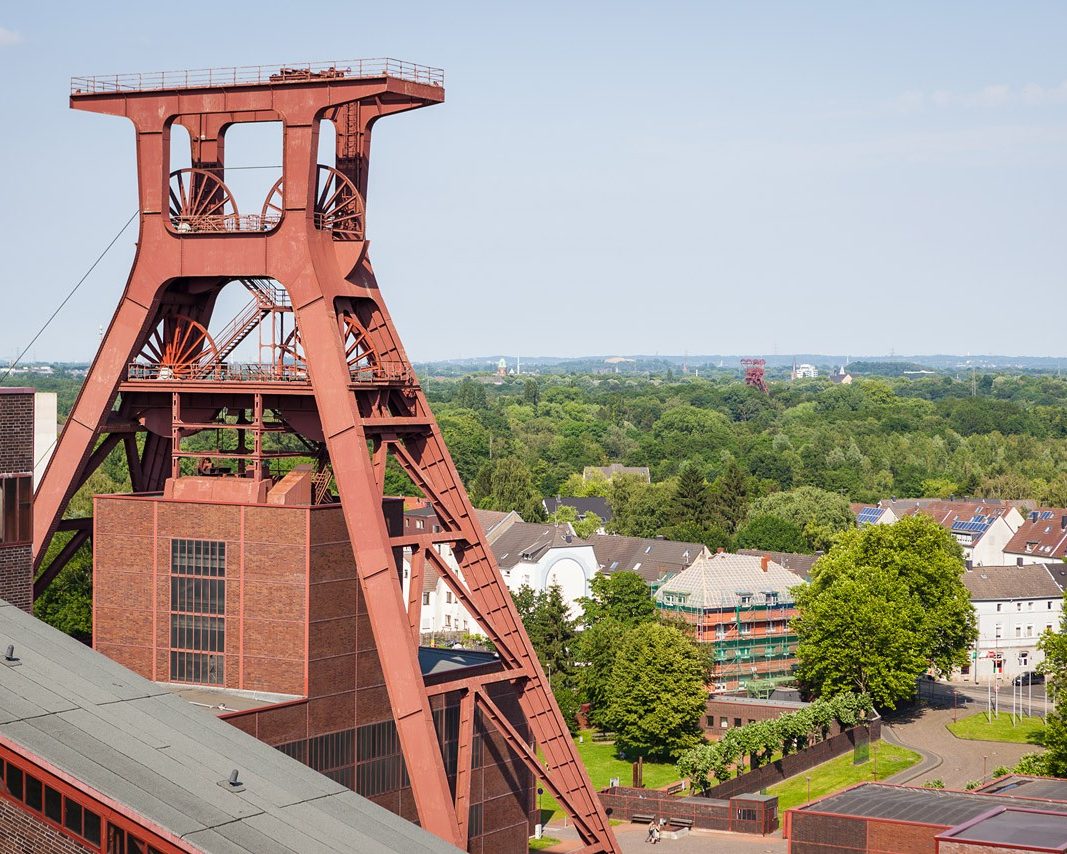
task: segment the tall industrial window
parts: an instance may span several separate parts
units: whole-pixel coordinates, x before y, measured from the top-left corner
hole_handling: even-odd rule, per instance
[[[27,475],[0,478],[0,543],[11,544],[32,542],[32,516],[31,512],[32,492],[32,476]]]
[[[225,542],[175,539],[172,543],[171,564],[171,639],[170,666],[173,681],[220,685],[224,683],[225,619]]]

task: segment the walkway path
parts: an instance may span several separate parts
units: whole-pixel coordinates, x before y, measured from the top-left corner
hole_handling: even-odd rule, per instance
[[[915,711],[883,722],[883,736],[886,740],[917,751],[924,757],[921,762],[893,777],[887,782],[920,785],[929,780],[940,778],[947,788],[964,788],[968,782],[988,778],[996,766],[1014,766],[1024,754],[1039,750],[1035,745],[958,739],[945,726],[954,720],[979,711],[978,704],[971,701],[963,705],[962,698],[960,706],[954,710],[951,701],[920,705]]]
[[[721,852],[727,854],[783,854],[789,849],[787,843],[779,834],[763,837],[747,834],[710,831],[694,831],[677,840],[663,838],[654,848],[645,843],[646,827],[635,824],[621,824],[613,828],[623,854],[657,851],[663,854],[699,854],[703,852]],[[567,854],[582,848],[574,828],[551,824],[545,831],[547,835],[561,840],[560,844],[545,850],[554,854]]]

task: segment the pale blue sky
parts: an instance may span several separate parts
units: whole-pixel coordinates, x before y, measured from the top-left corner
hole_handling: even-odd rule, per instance
[[[413,359],[480,355],[709,352],[1004,353],[1067,355],[1058,322],[1067,307],[1067,5],[1060,3],[419,3],[258,3],[5,3],[0,6],[0,236],[0,274],[6,306],[0,360],[17,352],[133,210],[133,133],[124,121],[68,110],[68,77],[87,74],[386,55],[445,68],[447,99],[443,105],[388,119],[376,128],[368,218],[378,279]],[[134,235],[132,229],[31,353],[37,359],[88,359],[125,283]]]

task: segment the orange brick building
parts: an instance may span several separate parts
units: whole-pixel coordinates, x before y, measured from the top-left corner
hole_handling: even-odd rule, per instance
[[[295,472],[275,484],[235,478],[186,477],[169,480],[163,495],[97,496],[94,517],[94,647],[154,682],[172,683],[191,700],[214,706],[225,720],[409,820],[417,819],[405,766],[342,512],[338,504],[311,505],[306,473]],[[533,806],[533,778],[489,724],[476,718],[472,787],[471,852],[526,851]],[[433,687],[432,706],[445,763],[454,784],[459,718],[459,694],[448,691],[447,682],[500,667],[492,655],[421,650],[425,681]],[[509,685],[491,693],[522,733],[527,731]],[[386,498],[385,510],[392,534],[403,533],[402,500]]]

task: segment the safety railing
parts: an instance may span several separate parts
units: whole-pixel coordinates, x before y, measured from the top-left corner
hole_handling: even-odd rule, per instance
[[[259,383],[305,383],[310,380],[306,366],[300,363],[271,365],[218,363],[194,364],[171,366],[138,362],[130,362],[127,369],[127,381],[157,381]],[[410,385],[414,383],[414,375],[404,363],[396,362],[353,369],[350,373],[350,383],[357,385]]]
[[[276,215],[264,216],[254,214],[236,215],[170,216],[171,228],[179,234],[225,233],[248,232],[267,232],[276,227],[281,221],[281,217]]]
[[[274,85],[322,80],[357,79],[388,77],[440,87],[444,85],[444,70],[390,58],[364,59],[294,63],[282,65],[268,65],[71,77],[71,95],[80,95],[196,88],[212,88],[245,85]]]

